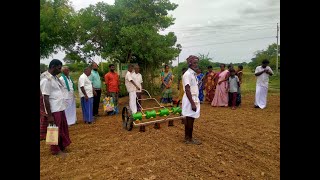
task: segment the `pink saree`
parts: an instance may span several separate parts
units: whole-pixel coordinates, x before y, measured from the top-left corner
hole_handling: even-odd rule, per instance
[[[228,106],[228,94],[227,90],[228,86],[228,81],[225,81],[220,84],[221,85],[217,84],[214,98],[213,99],[211,105],[215,107],[216,106]],[[224,71],[219,73],[218,78],[218,84],[221,81],[225,80],[229,75],[229,71],[227,70]]]

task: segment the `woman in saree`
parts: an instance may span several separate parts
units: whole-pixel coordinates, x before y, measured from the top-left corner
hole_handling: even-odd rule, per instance
[[[201,104],[203,103],[204,99],[204,92],[203,94],[204,86],[203,84],[204,80],[204,74],[203,74],[201,69],[199,68],[198,67],[197,73],[197,77],[199,84],[198,83],[199,89],[199,99]]]
[[[208,66],[208,71],[206,75],[204,80],[205,84],[204,87],[205,85],[206,96],[205,96],[207,101],[211,103],[214,97],[216,88],[216,83],[215,83],[217,75],[217,73],[216,73],[212,70],[212,66],[210,66],[212,65]]]
[[[164,72],[161,73],[161,82],[162,82],[161,86],[162,96],[160,102],[161,105],[164,106],[173,106],[172,91],[171,85],[172,85],[173,80],[173,76],[171,72],[169,72],[169,65],[165,65],[164,68],[165,68]],[[159,129],[160,128],[160,124],[159,123],[155,123],[154,127],[155,129]],[[169,121],[169,126],[173,126],[173,121]]]
[[[163,106],[171,106],[173,105],[172,94],[172,90],[171,86],[173,81],[173,76],[171,72],[169,72],[169,66],[167,65],[165,65],[165,71],[161,73],[161,82],[162,82],[161,86],[162,96],[160,102]]]
[[[221,70],[219,74],[218,75],[217,80],[217,84],[215,94],[211,104],[214,107],[218,106],[223,107],[227,107],[228,105],[228,82],[229,74],[230,74],[228,70],[225,70],[225,64],[221,64],[220,67]]]

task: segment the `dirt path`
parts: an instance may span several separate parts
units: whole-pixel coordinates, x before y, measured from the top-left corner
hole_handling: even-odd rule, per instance
[[[175,121],[175,127],[167,127],[167,124],[162,124],[161,129],[157,131],[149,125],[144,133],[138,132],[138,128],[134,128],[131,132],[123,130],[121,124],[121,115],[109,117],[100,117],[94,125],[83,124],[81,110],[78,109],[78,124],[69,128],[72,143],[68,148],[69,153],[67,159],[61,159],[50,154],[49,147],[42,141],[40,147],[40,179],[145,179],[173,179],[177,180],[196,179],[280,179],[280,94],[270,94],[268,98],[268,107],[263,110],[253,108],[254,96],[250,94],[243,97],[243,106],[235,111],[228,108],[214,108],[205,103],[201,107],[201,116],[195,123],[194,136],[203,142],[201,146],[183,144],[184,127],[179,121]],[[121,108],[126,104],[127,98],[120,99]]]

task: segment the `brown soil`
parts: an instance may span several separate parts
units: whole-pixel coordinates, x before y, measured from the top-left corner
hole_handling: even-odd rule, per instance
[[[78,124],[69,127],[70,136],[72,143],[67,149],[69,155],[64,159],[51,155],[49,146],[42,140],[40,147],[40,179],[141,179],[145,180],[158,179],[205,179],[280,179],[280,94],[270,94],[268,98],[268,107],[263,110],[253,108],[254,94],[243,95],[242,107],[233,111],[229,108],[214,108],[207,104],[201,105],[201,117],[195,121],[194,136],[201,141],[203,145],[187,145],[183,143],[184,127],[179,121],[175,121],[175,127],[167,127],[167,124],[161,124],[161,130],[156,130],[150,126],[146,127],[146,132],[140,133],[138,127],[130,131],[122,130],[121,115],[113,116],[103,116],[98,118],[96,124],[88,125],[83,123],[81,109],[78,109]],[[120,105],[121,109],[126,103],[128,98],[120,98]]]

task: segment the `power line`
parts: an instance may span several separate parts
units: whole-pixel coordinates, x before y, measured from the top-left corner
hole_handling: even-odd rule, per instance
[[[201,29],[216,28],[230,28],[230,26],[201,26],[197,27],[193,27],[177,28],[170,28],[170,27],[166,29],[167,31],[167,29],[180,30],[188,30]],[[248,26],[233,26],[231,27],[238,28],[252,28],[259,27],[272,26],[272,24],[266,24],[264,25]]]
[[[196,40],[188,39],[184,39],[180,38],[179,43],[180,44],[198,43],[202,43],[211,42],[214,40],[223,41],[233,40],[235,38],[244,38],[240,36],[235,37],[233,36],[214,36],[212,37],[207,37],[204,39],[194,39]]]
[[[253,26],[262,26],[274,24],[275,23],[266,23],[264,24],[253,24],[249,25],[251,24],[243,25],[220,25],[206,26],[204,27],[225,27],[236,26],[240,27]]]
[[[270,37],[264,37],[251,39],[247,39],[235,41],[224,42],[218,43],[207,44],[199,45],[190,46],[182,47],[183,48],[198,47],[211,45],[224,44],[230,43],[241,42],[249,41],[254,40],[262,39],[275,38],[274,36]]]
[[[252,30],[247,30],[245,31],[230,32],[226,31],[222,32],[218,32],[215,34],[220,34],[224,33],[228,35],[231,34],[243,34],[249,32],[247,31],[251,31]],[[197,34],[199,35],[184,36],[183,37],[183,38],[187,39],[199,36],[201,35],[202,36],[216,36],[213,34],[207,34],[205,35],[201,34]],[[266,29],[254,29],[255,31],[266,30],[272,30],[273,32],[274,28],[273,29],[269,28],[264,28]],[[200,32],[198,33],[202,33],[204,32]],[[205,32],[208,33],[210,32]],[[179,34],[181,33],[176,33]]]
[[[241,27],[242,26],[256,26],[254,25],[258,26],[271,24],[275,24],[275,22],[271,23],[270,21],[270,23],[258,24],[244,24],[240,25],[242,24],[227,25],[210,25],[198,27],[190,27],[186,26],[184,27],[180,27],[166,28],[169,29],[179,29],[194,28],[198,28],[213,27],[224,27],[237,26]]]
[[[178,36],[177,34],[178,40],[181,39],[189,41],[190,40],[191,42],[191,40],[195,41],[202,40],[205,38],[204,40],[209,40],[207,39],[209,38],[218,39],[222,37],[239,37],[239,35],[245,35],[248,31],[244,32],[239,32],[235,33],[237,32],[231,33],[227,32],[226,34],[219,33],[215,34],[199,34],[187,36]],[[273,29],[268,29],[269,30],[272,30],[273,32]],[[196,39],[194,38],[197,38],[197,39],[195,40],[192,39]],[[265,30],[268,30],[266,28]],[[198,39],[197,37],[199,37]]]
[[[194,29],[190,30],[192,29],[186,30],[173,30],[173,32],[179,33],[200,32],[227,32],[242,31],[257,30],[270,29],[275,27],[271,26],[268,26],[270,27],[265,26],[263,27],[246,28],[236,29],[229,29],[231,28],[225,29],[203,29],[205,28],[199,29]],[[168,30],[167,32],[169,32]]]
[[[238,35],[242,34],[243,36],[247,31],[248,33],[248,30],[244,32],[231,32],[233,33],[228,32],[224,33],[227,35],[221,35],[223,33],[207,34],[200,34],[188,36],[184,36],[181,38],[177,38],[182,40],[178,42],[181,44],[186,44],[191,42],[195,43],[196,42],[207,42],[209,40],[210,42],[210,39],[208,38],[215,39],[224,40],[218,38],[225,37],[239,37]],[[274,30],[274,28],[265,28],[263,29],[254,29],[257,30]],[[195,37],[200,36],[201,36],[201,39]],[[218,36],[215,34],[217,34],[221,34]],[[194,39],[196,40],[191,40]],[[224,39],[227,40],[229,39]],[[185,40],[187,41],[182,41]],[[202,33],[201,31],[200,33]]]
[[[232,35],[237,35],[241,34],[243,35],[254,32],[258,33],[267,32],[272,32],[276,29],[274,28],[265,28],[261,29],[252,29],[236,31],[211,31],[213,32],[207,31],[199,31],[191,33],[176,33],[176,36],[179,38],[188,39],[192,39],[195,37],[200,37],[198,36],[205,37],[218,37],[222,36],[224,37],[229,35],[234,36]]]

